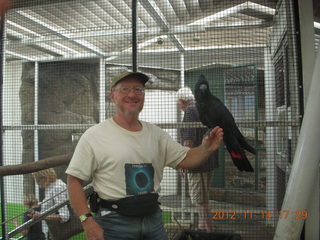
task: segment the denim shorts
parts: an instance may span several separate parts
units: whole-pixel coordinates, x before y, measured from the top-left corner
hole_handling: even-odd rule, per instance
[[[160,208],[152,215],[144,217],[129,217],[121,215],[114,211],[110,211],[109,209],[101,208],[95,218],[95,219],[100,226],[104,229],[104,238],[108,240],[167,240],[168,238],[167,234],[164,229],[162,218],[162,212]]]

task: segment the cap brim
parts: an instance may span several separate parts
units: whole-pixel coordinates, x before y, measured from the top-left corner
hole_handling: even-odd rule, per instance
[[[118,75],[119,78],[113,81],[112,82],[112,86],[110,87],[113,87],[119,83],[120,82],[126,79],[131,78],[135,78],[139,80],[144,86],[145,84],[149,79],[150,78],[146,75],[140,72],[127,72],[123,74],[122,73],[122,77],[120,74],[120,78]]]

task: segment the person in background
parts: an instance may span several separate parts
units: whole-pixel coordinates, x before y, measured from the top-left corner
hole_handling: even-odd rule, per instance
[[[25,196],[24,194],[23,202],[24,206],[28,209],[23,215],[23,224],[31,219],[32,219],[32,214],[35,210],[36,211],[40,212],[40,208],[38,205],[38,201],[35,196],[34,194],[26,194]],[[40,221],[26,229],[25,229],[20,233],[24,236],[29,240],[45,240],[45,235],[42,230],[42,222]],[[19,226],[18,222],[18,218],[14,218],[13,222],[16,227],[18,227]]]
[[[43,203],[41,207],[41,211],[33,211],[31,215],[33,219],[38,218],[41,214],[43,212],[47,210],[51,207],[68,199],[68,195],[66,190],[67,186],[61,179],[58,179],[55,171],[53,168],[49,168],[36,172],[32,174],[35,180],[39,187],[45,190],[45,197]],[[55,213],[47,216],[43,220],[50,221],[57,221],[62,223],[68,221],[70,217],[69,208],[65,205]]]
[[[143,109],[145,94],[145,84],[150,78],[141,72],[125,72],[114,77],[110,84],[111,88],[110,99],[115,105],[115,112],[114,116],[88,129],[80,138],[66,172],[68,176],[68,188],[71,204],[81,221],[88,240],[126,240],[135,239],[164,240],[168,238],[163,226],[161,210],[158,201],[158,195],[165,165],[175,168],[194,168],[207,160],[210,154],[219,147],[223,138],[223,132],[221,128],[217,127],[211,131],[200,146],[191,149],[180,144],[173,140],[169,134],[160,128],[147,122],[139,120],[139,113]],[[92,185],[99,198],[97,214],[93,217],[88,206],[85,194],[82,187],[84,182],[92,179]]]
[[[204,230],[209,232],[213,231],[211,220],[209,215],[210,211],[208,203],[209,203],[209,198],[211,183],[212,183],[213,169],[218,167],[217,152],[213,152],[209,157],[208,161],[201,165],[195,168],[188,169],[186,170],[187,174],[189,193],[192,203],[197,206],[199,219],[198,224],[198,230]],[[180,110],[184,112],[183,122],[200,122],[199,115],[195,103],[195,99],[193,93],[189,87],[183,87],[178,90],[177,94],[178,106]],[[208,129],[206,128],[180,128],[181,144],[185,146],[192,148],[201,145],[203,138]],[[184,176],[184,173],[181,174]]]

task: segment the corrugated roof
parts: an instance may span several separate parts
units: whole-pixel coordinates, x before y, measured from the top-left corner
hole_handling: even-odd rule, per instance
[[[202,0],[141,0],[138,1],[137,18],[138,46],[138,58],[140,66],[157,67],[171,69],[180,69],[180,55],[184,53],[185,69],[189,69],[212,64],[247,64],[254,63],[258,65],[263,63],[263,49],[266,45],[271,29],[277,1],[252,1],[228,0],[222,1]],[[53,61],[73,59],[106,58],[107,63],[125,64],[131,65],[131,0],[88,0],[66,1],[38,1],[39,5],[29,6],[26,0],[24,6],[21,0],[7,13],[7,25],[6,56],[7,60],[22,59],[29,61]],[[196,62],[195,59],[203,59]]]

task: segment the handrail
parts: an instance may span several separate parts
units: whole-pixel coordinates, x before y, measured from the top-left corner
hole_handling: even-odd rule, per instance
[[[39,124],[37,125],[4,125],[2,130],[60,130],[71,129],[84,130],[96,124]],[[289,126],[296,127],[300,126],[300,119],[289,121],[236,121],[236,124],[240,127],[252,127],[252,128],[256,127],[260,128],[271,127],[285,127]],[[153,123],[163,129],[185,128],[196,127],[201,127],[206,128],[201,122],[178,122],[174,123]]]
[[[17,227],[15,229],[8,233],[8,236],[9,238],[14,236],[24,230],[30,227],[36,223],[42,220],[44,220],[45,217],[52,214],[56,212],[56,210],[61,208],[66,205],[70,202],[69,199],[66,199],[66,200],[55,205],[43,212],[41,214],[38,219],[31,219]],[[87,196],[93,191],[93,187],[89,184],[83,188],[86,195]],[[66,188],[65,190],[59,193],[51,198],[49,199],[52,199],[58,195],[66,191]]]

